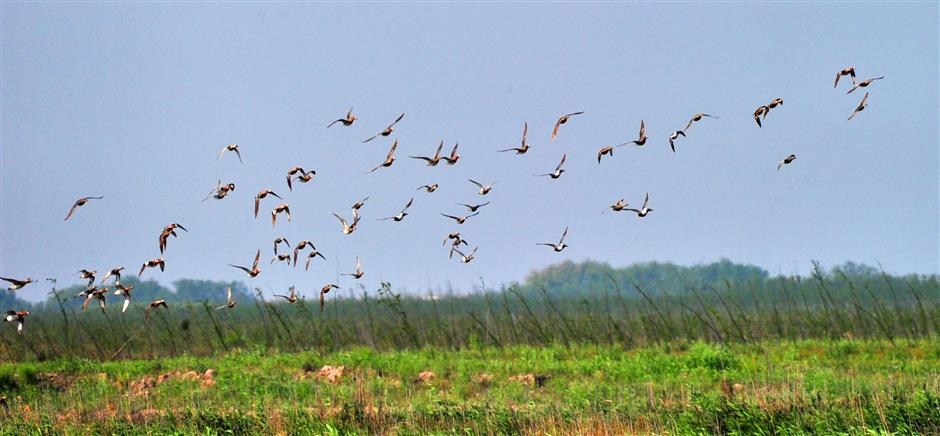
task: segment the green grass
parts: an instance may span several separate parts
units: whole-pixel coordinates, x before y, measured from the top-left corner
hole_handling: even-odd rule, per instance
[[[320,434],[377,434],[583,433],[760,434],[845,433],[940,434],[940,348],[931,340],[897,342],[846,340],[830,341],[808,340],[725,345],[689,341],[627,350],[615,345],[475,347],[454,352],[440,348],[378,352],[363,347],[342,351],[281,353],[240,348],[215,357],[184,357],[106,362],[69,358],[0,366],[0,393],[6,396],[11,410],[0,418],[0,434],[62,433],[252,434],[261,433]],[[346,372],[335,385],[313,376],[322,365],[346,366]],[[548,376],[543,386],[512,381],[510,377],[529,374]],[[145,388],[135,387],[142,378],[173,374],[167,381]],[[429,382],[415,380],[421,371],[432,371],[436,376]],[[208,369],[215,370],[211,386],[198,378]],[[481,382],[480,373],[492,378]]]

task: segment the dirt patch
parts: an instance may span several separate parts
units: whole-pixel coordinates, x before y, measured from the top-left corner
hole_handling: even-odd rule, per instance
[[[435,373],[428,371],[424,371],[419,373],[413,383],[420,383],[422,382],[428,384],[435,379]]]
[[[184,371],[177,370],[154,376],[149,375],[129,382],[127,395],[147,397],[153,388],[170,380],[175,379],[200,382],[202,388],[206,389],[216,384],[214,377],[214,370],[208,369],[204,373],[200,374],[195,371]]]

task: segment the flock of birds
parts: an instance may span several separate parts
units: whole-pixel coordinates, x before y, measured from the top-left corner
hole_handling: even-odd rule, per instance
[[[96,285],[96,270],[83,269],[77,272],[80,278],[88,280],[87,288],[76,296],[83,299],[82,310],[95,301],[104,312],[108,294],[124,297],[121,313],[125,313],[131,301],[134,287],[121,285],[123,266],[109,270]],[[278,237],[273,242],[274,255],[270,262],[287,262],[295,267],[301,256],[305,257],[305,270],[309,268],[315,257],[326,258],[309,239],[294,245],[292,253],[278,252],[282,244],[290,249],[290,243],[286,238]],[[188,232],[186,228],[177,222],[165,226],[157,238],[160,256],[144,262],[139,269],[138,278],[149,268],[165,269],[164,254],[170,237],[178,237],[177,229]],[[451,231],[444,240],[444,247],[449,243],[449,257],[457,253],[459,262],[466,263],[473,261],[479,247],[469,250],[470,244],[458,231]],[[447,155],[441,155],[445,145],[442,140],[432,156],[408,156],[432,167],[442,163],[455,166],[460,158],[457,142]],[[344,234],[349,235],[357,229],[361,218],[359,212],[369,198],[368,196],[351,205],[351,221],[334,212]],[[602,147],[597,153],[598,165],[604,156],[613,156],[614,149],[626,145],[644,146],[648,140],[645,121],[641,120],[637,139],[613,146]],[[866,88],[884,76],[857,81],[855,67],[846,67],[836,74],[834,87],[838,87],[841,77],[851,77],[852,85],[847,95],[859,88]],[[671,150],[676,153],[676,143],[680,137],[685,138],[694,124],[706,118],[720,118],[700,111],[692,116],[685,127],[670,134],[668,140]],[[317,172],[296,166],[287,171],[286,180],[289,191],[293,191],[294,182],[309,183]],[[607,207],[614,212],[629,211],[641,218],[653,211],[649,206],[648,192],[640,208],[630,208],[624,198]],[[491,203],[487,201],[479,204],[458,203],[467,209],[467,215],[460,216],[441,213],[444,217],[453,220],[459,225],[480,214],[480,209]],[[752,115],[759,129],[771,111],[783,105],[783,99],[778,98],[765,105],[759,106]],[[219,181],[202,201],[211,199],[222,200],[236,189],[236,184]],[[365,173],[371,173],[394,165],[398,143],[395,138],[383,161]],[[28,311],[8,310],[5,321],[16,323],[17,333],[22,334]],[[260,274],[261,252],[259,248],[250,267],[228,264],[253,278]],[[520,146],[496,151],[524,155],[531,149],[527,140],[528,126],[527,121],[524,125]],[[381,137],[389,137],[405,116],[403,112],[387,127],[361,142],[366,143]],[[288,203],[281,203],[271,210],[271,227],[276,227],[278,216],[282,214],[291,222],[291,213]],[[95,200],[102,200],[103,196],[90,196],[76,199],[64,219],[69,220],[77,210]],[[262,200],[269,196],[284,199],[271,189],[263,189],[254,197],[254,216],[258,217]],[[555,123],[549,142],[553,142],[558,134],[560,127],[585,111],[563,114]],[[557,242],[542,242],[535,245],[551,247],[554,252],[561,252],[569,246],[565,242],[568,232],[567,226]],[[535,176],[557,179],[563,175],[568,154],[564,154],[553,171]],[[35,281],[31,278],[21,279],[0,277],[10,284],[8,291],[16,291]],[[405,219],[414,201],[413,196],[397,214],[379,219],[399,222]],[[151,310],[169,309],[166,300],[158,299],[150,302],[145,308],[145,316],[149,321]],[[350,109],[345,116],[328,124],[327,129],[339,123],[348,128],[358,119]],[[238,144],[228,144],[219,153],[216,159],[220,159],[231,152],[243,163]],[[484,197],[492,191],[496,182],[486,184],[469,179],[478,189],[477,194]],[[329,282],[321,288],[319,295],[321,312],[324,306],[326,294],[340,286]],[[229,286],[225,303],[216,310],[235,308],[236,301]],[[296,303],[300,298],[292,285],[288,295],[274,294],[290,303]],[[357,255],[355,272],[343,274],[357,280],[364,276],[360,259]],[[848,118],[850,120],[867,107],[867,92]],[[791,154],[778,162],[777,171],[795,161],[797,155]],[[438,188],[437,183],[417,187],[433,194]],[[114,291],[104,285],[114,278]]]

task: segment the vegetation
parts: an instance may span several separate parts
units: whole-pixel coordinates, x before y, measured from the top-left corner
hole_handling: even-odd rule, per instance
[[[174,291],[134,279],[136,303],[123,315],[115,297],[103,313],[94,305],[83,312],[74,296],[80,289],[52,290],[50,301],[32,306],[24,336],[10,326],[0,330],[0,397],[5,396],[11,409],[0,416],[0,433],[278,433],[588,433],[907,433],[940,433],[940,285],[936,276],[897,277],[853,263],[826,272],[817,265],[811,277],[772,277],[761,269],[724,262],[688,268],[653,263],[616,270],[603,263],[561,264],[531,275],[524,283],[498,289],[480,288],[468,295],[401,295],[384,282],[379,289],[330,293],[322,313],[318,303],[271,301],[237,283],[176,281]],[[231,284],[240,303],[232,310],[216,310]],[[171,305],[145,316],[142,303],[164,297]]]
[[[697,434],[708,433],[775,434],[838,433],[935,434],[940,432],[940,350],[926,339],[893,346],[889,341],[813,340],[725,345],[683,341],[628,350],[618,345],[471,347],[458,351],[427,349],[378,352],[364,347],[332,352],[269,353],[263,348],[241,349],[213,358],[187,356],[154,360],[103,362],[67,358],[49,362],[6,365],[0,369],[0,387],[8,397],[11,410],[0,418],[0,433],[221,434],[321,434],[536,433],[559,434],[594,433],[630,434],[643,433]],[[325,364],[344,368],[331,370]]]

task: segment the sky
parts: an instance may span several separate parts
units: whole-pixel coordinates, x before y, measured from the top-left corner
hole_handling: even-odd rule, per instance
[[[134,275],[144,261],[159,256],[157,237],[164,226],[177,221],[191,230],[168,242],[166,272],[149,270],[143,275],[166,284],[181,278],[240,280],[271,293],[293,284],[309,295],[353,268],[360,255],[369,290],[386,280],[400,290],[468,289],[484,280],[488,286],[523,280],[529,272],[563,261],[599,260],[618,266],[657,260],[689,265],[726,258],[785,274],[806,273],[814,259],[829,267],[847,261],[882,264],[889,273],[940,273],[940,115],[938,111],[938,3],[640,4],[489,4],[3,3],[0,9],[0,272],[5,277],[58,278],[61,285],[82,283],[74,271],[124,266]],[[316,259],[310,270],[269,263],[276,236],[312,240],[327,259]],[[860,79],[885,75],[869,87],[868,108],[847,122],[866,89],[846,95],[848,77],[833,90],[835,71],[854,65]],[[253,217],[254,194],[271,187],[290,204],[293,219],[271,228],[269,211],[281,201],[265,198],[259,219]],[[471,264],[449,259],[443,236],[455,229],[480,250]],[[462,158],[457,165],[430,167],[407,156],[430,155],[442,139],[447,149],[458,141]],[[331,212],[350,217],[349,206],[368,195],[358,231],[344,236]],[[628,212],[600,213],[620,197],[637,207],[648,192],[653,211],[644,219]],[[650,139],[644,147],[623,146],[598,165],[597,149],[635,139],[643,119]],[[312,182],[287,191],[285,174],[294,164],[318,171]],[[439,214],[463,214],[457,202],[476,203],[493,202],[461,226]],[[719,116],[696,123],[670,152],[667,138],[699,111]],[[236,183],[236,191],[224,200],[201,201],[219,179]],[[531,150],[523,156],[495,151],[517,145],[527,121]],[[785,99],[758,128],[751,113],[775,98]],[[260,248],[262,274],[252,279],[227,264],[249,265]],[[400,141],[394,166],[364,174],[381,161],[395,138]],[[559,254],[535,243],[556,241],[567,226],[569,247]],[[42,283],[18,291],[23,299],[44,299],[49,285]],[[325,127],[352,107],[359,118],[351,127]],[[567,170],[558,181],[532,175],[551,171],[565,153]],[[585,110],[562,127],[555,142],[548,139],[559,115]],[[394,135],[362,144],[402,113]],[[62,221],[77,197],[104,195]],[[396,214],[413,197],[410,215],[400,223],[376,219]],[[244,160],[216,154],[227,143],[238,143]],[[497,184],[488,196],[478,196],[470,179]],[[797,160],[777,172],[777,162],[793,152]],[[428,183],[441,184],[434,194],[415,190]],[[338,278],[344,289],[355,284],[348,276]]]

